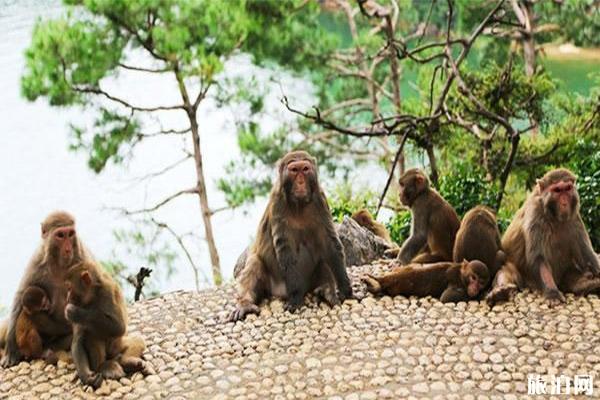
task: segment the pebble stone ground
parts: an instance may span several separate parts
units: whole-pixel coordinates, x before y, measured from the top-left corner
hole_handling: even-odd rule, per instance
[[[560,374],[570,377],[581,374],[593,375],[594,381],[594,397],[600,397],[600,327],[600,300],[596,295],[578,299],[568,295],[568,304],[550,310],[540,297],[531,293],[520,293],[513,302],[490,309],[485,303],[473,302],[445,305],[431,298],[384,297],[377,300],[368,296],[359,301],[353,300],[333,309],[312,303],[296,314],[283,312],[283,302],[276,300],[262,307],[261,315],[236,324],[220,322],[233,307],[234,288],[230,285],[222,289],[210,290],[200,293],[176,292],[135,304],[130,309],[131,331],[142,334],[149,345],[146,357],[157,374],[143,377],[140,373],[118,381],[110,381],[94,392],[74,382],[74,365],[61,362],[57,367],[37,362],[20,364],[10,369],[0,371],[0,398],[29,399],[95,398],[132,399],[314,399],[512,399],[535,398],[527,396],[527,374],[540,374],[543,379]],[[386,265],[354,267],[350,273],[358,296],[365,296],[359,277],[365,271],[380,272]],[[573,398],[563,395],[543,397],[553,399]]]

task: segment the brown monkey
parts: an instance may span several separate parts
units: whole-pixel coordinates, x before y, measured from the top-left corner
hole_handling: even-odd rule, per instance
[[[383,239],[387,242],[391,244],[393,243],[389,233],[385,226],[374,219],[367,209],[361,209],[352,214],[352,219],[354,219],[357,223],[371,232],[375,235]]]
[[[295,151],[287,154],[278,162],[278,179],[271,192],[270,199],[259,226],[255,241],[249,251],[243,267],[238,270],[237,281],[239,293],[237,307],[230,315],[229,321],[242,320],[248,313],[259,313],[258,304],[264,299],[274,296],[286,299],[285,309],[292,312],[302,306],[306,292],[316,290],[331,306],[352,296],[352,291],[346,269],[343,248],[335,229],[326,198],[319,185],[316,161],[305,151]],[[336,295],[336,286],[340,293]]]
[[[431,188],[427,176],[420,169],[409,169],[399,179],[400,193],[400,199],[403,204],[410,207],[412,215],[411,231],[410,236],[401,247],[398,260],[401,264],[418,263],[429,263],[443,261],[451,261],[456,233],[459,229],[460,221],[453,207],[442,198],[435,190]]]
[[[465,214],[461,222],[461,224],[456,236],[453,253],[453,261],[458,262],[465,260],[481,260],[487,267],[493,280],[493,278],[501,267],[505,259],[505,255],[501,248],[500,232],[498,228],[496,217],[494,213],[490,208],[483,206],[476,206]]]
[[[67,274],[65,284],[68,288],[67,303],[65,310],[66,317],[73,325],[73,334],[72,353],[78,376],[82,382],[96,388],[100,386],[104,378],[111,379],[120,379],[127,372],[145,371],[145,362],[140,358],[145,348],[142,338],[125,338],[127,323],[127,311],[125,301],[121,289],[108,273],[99,266],[92,262],[83,262],[72,267]]]
[[[592,248],[590,239],[579,213],[579,198],[576,186],[576,178],[569,170],[560,168],[550,171],[537,181],[536,186],[514,218],[503,237],[502,246],[509,260],[498,273],[494,283],[494,288],[487,298],[490,304],[509,299],[513,293],[520,288],[527,287],[542,292],[551,306],[566,301],[561,291],[582,294],[600,291],[600,263]]]
[[[50,309],[51,304],[44,290],[35,286],[30,286],[24,292],[22,297],[23,309],[17,320],[16,329],[16,338],[18,348],[24,359],[29,360],[39,358],[45,358],[52,363],[57,360],[53,358],[51,350],[44,352],[42,339],[32,322],[31,319],[36,313],[47,313]]]
[[[455,302],[467,300],[476,297],[488,283],[490,278],[487,267],[481,261],[475,260],[469,262],[465,260],[461,263],[443,262],[431,264],[411,264],[400,268],[396,268],[380,277],[376,277],[367,274],[362,279],[367,286],[368,291],[374,294],[414,296],[422,297],[429,296],[440,298],[442,302]]]
[[[66,212],[59,211],[49,214],[41,224],[42,242],[29,263],[13,301],[7,329],[5,354],[1,362],[2,367],[13,366],[21,360],[23,356],[19,350],[17,343],[16,332],[17,321],[23,310],[23,296],[28,287],[35,286],[41,288],[46,294],[51,305],[48,312],[36,313],[30,317],[33,325],[47,347],[62,347],[62,344],[70,345],[70,337],[72,330],[70,323],[65,319],[64,313],[66,294],[64,279],[66,272],[71,266],[84,260],[91,259],[91,256],[79,240],[76,231],[74,218]]]

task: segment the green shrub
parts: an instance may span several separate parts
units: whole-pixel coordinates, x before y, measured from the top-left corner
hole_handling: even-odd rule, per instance
[[[374,215],[377,206],[378,198],[377,194],[368,190],[359,190],[357,194],[353,193],[351,185],[348,183],[338,186],[328,197],[328,202],[334,221],[340,223],[343,221],[344,216],[350,216],[356,211],[360,209],[365,208]]]
[[[385,224],[389,232],[391,237],[394,242],[401,245],[410,235],[411,217],[410,211],[401,211],[393,217]]]
[[[578,140],[571,150],[571,158],[572,162],[569,166],[578,177],[578,190],[580,197],[580,202],[581,216],[588,231],[594,247],[596,251],[600,251],[600,144],[592,140]]]
[[[470,209],[478,205],[494,206],[497,190],[493,184],[486,182],[484,171],[476,166],[461,162],[453,165],[451,171],[444,174],[440,177],[439,184],[439,192],[455,209],[461,218]]]

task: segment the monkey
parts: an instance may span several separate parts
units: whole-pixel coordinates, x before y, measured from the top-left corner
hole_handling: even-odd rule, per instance
[[[66,290],[64,286],[64,276],[70,267],[84,260],[91,260],[92,256],[79,239],[76,230],[74,217],[65,211],[57,211],[48,215],[41,224],[41,232],[42,242],[34,253],[26,269],[18,289],[14,297],[9,316],[7,328],[5,350],[0,365],[6,368],[16,364],[24,357],[18,347],[16,334],[17,321],[23,310],[23,296],[28,287],[34,286],[38,287],[44,291],[49,299],[50,309],[46,312],[36,313],[30,317],[32,324],[42,339],[45,347],[61,347],[70,345],[71,325],[65,318],[64,313],[66,294]]]
[[[258,304],[264,299],[272,297],[286,298],[285,311],[294,312],[302,306],[306,293],[314,291],[331,306],[352,297],[352,290],[346,269],[343,247],[337,234],[326,198],[319,184],[316,160],[306,151],[293,151],[281,158],[277,164],[278,178],[271,192],[268,204],[260,222],[255,240],[248,252],[243,268],[238,269],[238,274],[236,278],[238,289],[238,299],[236,308],[229,316],[228,321],[242,320],[247,314],[259,312]]]
[[[65,309],[65,316],[73,325],[74,330],[72,351],[78,374],[82,381],[95,387],[101,384],[102,378],[113,379],[119,379],[127,373],[140,371],[146,373],[146,366],[141,357],[146,348],[142,338],[125,336],[127,324],[127,311],[125,301],[121,290],[117,283],[99,266],[93,262],[81,262],[70,269],[66,277],[65,285],[67,289],[67,305]],[[102,374],[94,374],[98,370]]]
[[[438,298],[443,302],[452,302],[465,301],[471,298],[475,298],[488,283],[490,278],[488,268],[479,260],[469,261],[465,260],[461,263],[447,262],[441,262],[430,264],[412,264],[396,268],[380,277],[375,277],[366,273],[361,279],[366,285],[368,291],[374,294],[381,294],[393,296],[400,295],[409,296],[413,295],[419,297],[430,296]]]
[[[575,175],[567,169],[559,168],[547,172],[542,178],[538,179],[534,188],[511,222],[502,239],[502,246],[508,260],[496,276],[492,290],[486,298],[491,305],[508,300],[519,289],[528,288],[541,292],[550,306],[555,306],[566,301],[563,292],[569,292],[579,295],[600,291],[600,263],[592,248],[591,242],[580,215],[579,208],[579,196],[577,191]]]
[[[393,245],[393,242],[389,233],[385,226],[374,219],[367,209],[361,209],[352,214],[351,218],[355,220],[358,224],[371,232],[375,235],[381,238],[387,242]]]
[[[504,263],[506,257],[501,247],[501,238],[495,214],[490,208],[483,206],[476,206],[465,214],[461,222],[460,227],[457,233],[453,251],[453,258],[454,262],[459,262],[462,260],[480,260],[487,266],[491,277],[493,278]]]
[[[412,219],[410,236],[401,247],[397,260],[404,265],[411,263],[430,263],[453,260],[452,253],[456,236],[460,223],[458,216],[452,206],[441,197],[430,185],[429,180],[423,171],[414,168],[406,171],[399,179],[400,193],[400,201],[406,206],[410,207]]]
[[[98,265],[90,261],[80,263],[70,268],[67,274],[65,284],[67,288],[67,303],[64,316],[73,324],[73,334],[72,353],[78,376],[82,383],[98,388],[104,379],[119,379],[129,372],[145,372],[146,368],[141,356],[146,347],[142,338],[125,337],[127,325],[127,311],[125,301],[119,285]]]
[[[45,354],[43,346],[42,338],[31,321],[31,317],[36,313],[42,313],[50,311],[50,302],[44,290],[35,286],[30,286],[24,291],[22,299],[23,305],[23,309],[17,320],[16,331],[17,346],[26,361],[38,358],[44,358],[51,363],[55,363],[56,359],[53,358],[53,353],[49,349]]]

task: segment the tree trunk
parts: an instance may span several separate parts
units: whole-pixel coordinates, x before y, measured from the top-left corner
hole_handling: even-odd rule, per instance
[[[218,286],[222,283],[222,277],[220,265],[220,261],[214,238],[211,219],[211,212],[209,206],[207,195],[204,175],[199,133],[195,110],[187,113],[190,120],[194,152],[194,158],[197,177],[197,186],[200,208],[205,230],[205,236],[208,246],[211,259],[212,272],[214,284]]]
[[[439,175],[438,175],[436,158],[433,145],[429,144],[426,149],[430,165],[431,173],[431,179],[432,183],[435,188],[438,188]]]

